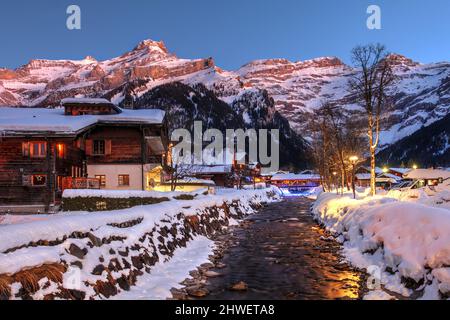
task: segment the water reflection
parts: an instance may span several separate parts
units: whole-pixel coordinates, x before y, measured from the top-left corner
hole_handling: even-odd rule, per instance
[[[310,200],[298,198],[284,200],[282,203],[271,204],[250,220],[246,222],[246,228],[237,228],[231,241],[228,236],[223,238],[238,244],[228,249],[222,261],[227,267],[216,271],[223,275],[220,277],[208,279],[208,289],[210,293],[206,298],[211,299],[358,299],[361,281],[361,274],[342,262],[339,254],[340,246],[334,241],[327,240],[328,236],[325,231],[316,225],[308,211],[311,204]],[[236,292],[228,290],[229,286],[243,280],[248,286],[248,290],[244,292]]]

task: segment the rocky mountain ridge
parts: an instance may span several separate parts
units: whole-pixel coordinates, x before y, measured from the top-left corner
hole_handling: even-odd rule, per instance
[[[145,39],[132,50],[110,60],[98,61],[91,56],[79,61],[67,60],[33,60],[16,70],[0,69],[0,105],[7,106],[57,106],[62,98],[75,96],[108,97],[114,102],[125,107],[132,107],[136,100],[155,87],[172,82],[181,82],[191,86],[201,83],[227,104],[231,105],[249,91],[267,92],[270,97],[274,99],[275,108],[290,124],[297,132],[308,138],[306,124],[317,108],[325,101],[332,101],[338,103],[350,114],[358,112],[360,108],[352,99],[348,92],[348,80],[356,70],[334,57],[327,57],[294,62],[284,59],[255,60],[234,71],[226,71],[216,66],[212,58],[198,59],[181,59],[170,53],[164,43]],[[385,147],[442,118],[450,112],[450,63],[446,62],[426,64],[420,64],[400,55],[393,54],[389,56],[393,63],[398,80],[391,94],[395,104],[383,114],[381,145]]]

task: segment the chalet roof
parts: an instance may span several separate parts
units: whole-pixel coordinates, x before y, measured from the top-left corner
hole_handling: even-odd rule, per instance
[[[147,109],[131,110],[123,109],[120,114],[102,115],[91,115],[65,116],[63,108],[48,109],[46,108],[14,108],[6,107],[0,109],[0,135],[18,135],[27,134],[32,135],[47,134],[51,133],[59,135],[67,135],[76,134],[93,125],[101,123],[104,124],[162,124],[165,115],[164,111],[157,109]]]
[[[222,174],[231,173],[232,169],[232,165],[222,164],[224,165],[180,165],[180,170],[184,170],[186,173],[186,175],[191,174],[206,174],[204,175],[213,174]]]
[[[402,180],[402,178],[395,175],[387,172],[385,174],[384,172],[380,174],[376,177],[379,178],[377,177],[381,177],[397,180]]]
[[[407,168],[389,168],[390,171],[393,171],[401,174],[405,174],[411,171],[413,169]]]
[[[370,180],[371,178],[371,174],[369,173],[359,173],[355,174],[356,179],[359,180]]]
[[[357,172],[360,171],[365,171],[369,173],[370,173],[371,169],[371,167],[369,166],[362,166],[356,170]],[[377,167],[375,167],[375,173],[378,174],[384,173],[383,172],[383,170],[381,168]]]
[[[376,182],[388,182],[395,183],[398,181],[398,177],[395,176],[391,177],[390,177],[385,174],[381,174],[383,175],[378,175],[376,178]],[[371,174],[369,173],[359,173],[354,175],[358,181],[370,180],[371,178]]]
[[[405,176],[405,178],[412,179],[440,179],[438,178],[446,179],[450,178],[450,172],[446,170],[432,169],[415,169],[408,172]]]
[[[273,181],[292,180],[320,180],[320,176],[316,174],[301,174],[287,173],[285,174],[277,174],[273,176],[272,176],[271,180]]]
[[[66,98],[61,100],[61,103],[62,105],[69,104],[112,104],[110,101],[104,98]]]
[[[65,107],[70,106],[92,106],[96,107],[107,106],[114,110],[117,113],[123,113],[122,109],[118,107],[114,104],[108,100],[103,98],[66,98],[61,100],[61,105]]]

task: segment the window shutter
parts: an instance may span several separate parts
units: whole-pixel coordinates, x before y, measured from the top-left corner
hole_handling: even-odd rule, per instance
[[[30,156],[30,143],[28,142],[23,142],[22,145],[22,152],[23,156],[28,156],[26,157]]]
[[[88,138],[85,142],[85,151],[86,155],[92,155],[93,151],[93,141],[89,139]]]
[[[105,140],[105,155],[110,155],[112,151],[112,141],[110,140]]]

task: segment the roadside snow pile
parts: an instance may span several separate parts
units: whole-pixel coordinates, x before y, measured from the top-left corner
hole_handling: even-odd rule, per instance
[[[238,190],[222,192],[217,195],[198,195],[192,200],[172,200],[156,204],[135,207],[123,210],[96,212],[77,212],[57,215],[41,221],[33,221],[9,225],[0,225],[0,299],[22,298],[43,299],[72,299],[109,298],[123,291],[128,291],[144,273],[152,273],[153,268],[157,263],[159,268],[173,257],[178,249],[188,247],[192,241],[210,237],[226,228],[236,220],[252,213],[264,203],[278,200],[278,195],[271,189],[242,191]],[[180,269],[177,277],[184,273],[184,279],[188,276],[189,270]]]
[[[396,190],[392,190],[387,193],[388,197],[397,199],[400,201],[406,201],[420,203],[431,206],[440,207],[450,209],[450,181],[444,181],[444,183],[436,186],[427,186],[421,189],[415,189],[404,191]]]
[[[146,191],[134,190],[104,190],[82,189],[66,189],[63,194],[63,198],[93,197],[106,198],[129,198],[133,197],[138,198],[160,198],[165,197],[172,198],[180,195],[181,194],[199,194],[207,190],[207,189],[194,192],[190,193],[170,192]]]
[[[446,298],[450,295],[450,210],[446,209],[444,204],[441,208],[436,207],[436,194],[444,195],[446,190],[441,190],[432,195],[427,195],[425,190],[416,190],[403,193],[395,192],[373,197],[367,196],[354,200],[351,195],[338,196],[334,194],[326,193],[320,195],[312,208],[315,218],[323,224],[344,245],[344,254],[350,263],[360,268],[380,270],[382,288],[405,296],[420,296],[423,292],[423,298],[439,297]],[[445,185],[440,188],[445,189]]]

